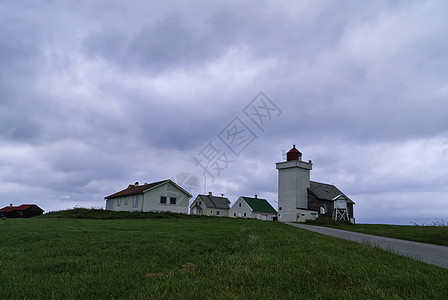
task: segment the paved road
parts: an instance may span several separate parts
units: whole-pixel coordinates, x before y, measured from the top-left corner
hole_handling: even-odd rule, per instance
[[[367,243],[385,249],[390,250],[398,254],[411,257],[423,262],[446,268],[448,269],[448,247],[403,240],[371,235],[337,229],[318,226],[290,223],[285,223],[293,226],[304,229],[335,237],[353,241],[360,243]]]

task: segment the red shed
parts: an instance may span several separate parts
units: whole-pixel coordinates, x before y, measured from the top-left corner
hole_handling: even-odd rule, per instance
[[[15,218],[19,217],[23,218],[27,218],[42,215],[44,211],[41,208],[34,204],[23,204],[19,206],[12,206],[12,204],[9,205],[1,209],[0,210],[0,217]]]

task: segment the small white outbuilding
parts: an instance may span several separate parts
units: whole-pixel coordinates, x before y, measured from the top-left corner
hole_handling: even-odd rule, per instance
[[[229,211],[229,216],[236,218],[254,218],[262,220],[275,220],[277,217],[277,212],[269,203],[266,199],[258,198],[256,194],[254,198],[242,196],[238,198]]]

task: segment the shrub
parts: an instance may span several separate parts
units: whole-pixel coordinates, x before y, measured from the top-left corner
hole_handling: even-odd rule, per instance
[[[174,218],[197,217],[203,217],[201,216],[192,216],[178,213],[166,212],[139,212],[119,211],[115,211],[100,209],[75,208],[73,209],[50,212],[45,214],[40,217],[43,218],[68,218],[91,219],[134,219],[157,218]]]
[[[320,218],[313,220],[309,220],[305,221],[305,224],[314,225],[330,225],[334,226],[347,225],[353,225],[355,224],[348,222],[350,221],[338,221],[331,219],[318,219]]]

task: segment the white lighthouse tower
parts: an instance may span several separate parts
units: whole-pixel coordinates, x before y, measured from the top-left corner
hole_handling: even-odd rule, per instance
[[[297,150],[293,144],[293,148],[287,153],[287,161],[275,163],[278,170],[278,205],[279,221],[304,221],[308,219],[313,219],[317,218],[317,212],[308,210],[308,189],[310,186],[310,170],[312,169],[312,165],[311,161],[307,162],[302,161],[302,153]]]

